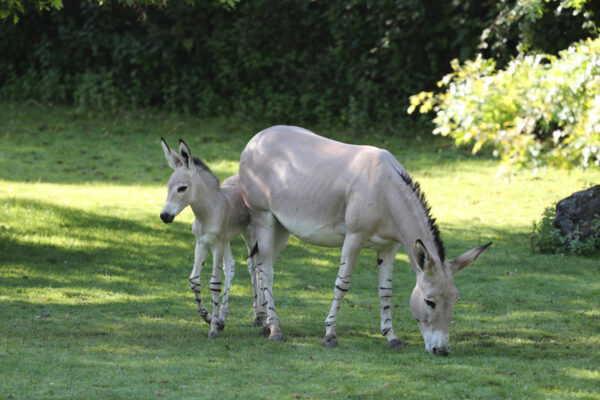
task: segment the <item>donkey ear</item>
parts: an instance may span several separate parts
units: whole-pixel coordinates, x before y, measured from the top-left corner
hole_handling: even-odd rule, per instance
[[[417,239],[414,244],[413,253],[415,261],[419,269],[427,274],[432,274],[434,271],[434,261],[431,256],[429,252],[421,240]]]
[[[177,153],[168,146],[164,138],[161,138],[161,143],[164,154],[169,166],[173,169],[177,168],[177,167],[182,165],[181,161]]]
[[[194,171],[195,169],[195,164],[192,157],[191,152],[188,146],[184,141],[180,139],[179,144],[179,153],[184,166],[186,166],[189,170]]]
[[[490,243],[474,249],[468,251],[459,256],[452,260],[447,261],[447,264],[453,272],[455,274],[476,260],[479,255],[487,248],[493,243],[491,241]]]

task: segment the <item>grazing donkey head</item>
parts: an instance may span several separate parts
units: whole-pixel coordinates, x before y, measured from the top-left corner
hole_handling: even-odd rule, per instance
[[[178,214],[204,192],[211,190],[218,190],[219,186],[219,180],[200,159],[192,157],[190,149],[182,139],[179,143],[179,155],[168,146],[165,140],[161,138],[162,147],[169,166],[174,170],[168,182],[168,194],[167,199],[162,209],[160,216],[164,223],[171,223]]]
[[[449,331],[454,307],[459,297],[454,281],[454,275],[475,260],[491,243],[469,251],[452,260],[444,260],[434,256],[430,253],[421,240],[416,240],[413,250],[413,265],[416,265],[415,271],[417,276],[417,282],[411,296],[410,303],[411,312],[417,321],[424,340],[427,353],[447,356],[450,350]]]

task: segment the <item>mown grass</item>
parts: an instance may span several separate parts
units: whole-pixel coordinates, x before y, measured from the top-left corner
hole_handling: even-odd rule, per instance
[[[394,153],[427,193],[451,257],[492,240],[495,244],[455,279],[462,296],[456,308],[451,334],[452,352],[448,358],[426,356],[421,336],[408,308],[408,299],[415,281],[405,253],[398,254],[394,278],[394,328],[409,345],[401,351],[388,351],[380,334],[375,254],[363,251],[338,319],[339,348],[322,348],[323,323],[332,297],[339,250],[314,247],[292,239],[276,266],[275,295],[286,343],[270,343],[252,326],[251,291],[245,264],[245,248],[239,238],[232,245],[237,264],[227,325],[217,341],[207,339],[208,326],[198,317],[187,279],[193,262],[192,214],[188,209],[171,225],[163,225],[158,218],[170,173],[158,142],[162,135],[172,144],[181,136],[221,179],[236,172],[239,153],[261,123],[241,120],[200,120],[192,117],[156,112],[127,112],[103,115],[23,104],[0,104],[0,398],[28,399],[269,398],[481,398],[600,398],[600,263],[598,259],[531,254],[528,238],[531,223],[548,204],[600,180],[600,172],[547,170],[537,177],[524,172],[509,182],[495,176],[498,165],[494,159],[464,155],[439,140],[410,140],[378,133],[362,136],[332,129],[314,129],[336,139],[385,147]],[[207,283],[209,271],[206,267],[202,279]]]

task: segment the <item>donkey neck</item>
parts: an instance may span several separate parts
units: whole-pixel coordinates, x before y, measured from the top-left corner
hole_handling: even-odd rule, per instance
[[[217,206],[221,204],[223,200],[223,197],[219,187],[219,182],[215,180],[214,176],[208,176],[207,171],[200,170],[195,173],[193,177],[193,198],[190,204],[196,218],[200,220],[205,220],[207,216],[211,214]]]
[[[433,256],[437,258],[442,262],[445,260],[445,248],[440,236],[440,232],[436,220],[431,214],[431,209],[422,191],[418,182],[412,180],[408,174],[404,173],[400,175],[405,184],[400,191],[401,204],[401,211],[399,210],[393,214],[395,218],[399,218],[395,222],[400,235],[401,242],[409,254],[412,254],[412,249],[417,239],[422,241]]]

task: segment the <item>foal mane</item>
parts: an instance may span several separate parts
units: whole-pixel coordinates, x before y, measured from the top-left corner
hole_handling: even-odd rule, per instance
[[[440,235],[440,231],[435,218],[432,217],[431,212],[431,207],[428,202],[423,191],[421,190],[420,185],[417,181],[413,181],[411,177],[405,172],[397,171],[402,179],[417,197],[421,206],[425,212],[428,220],[428,226],[433,236],[438,255],[441,261],[444,262],[446,256],[445,251],[445,247]]]
[[[209,178],[210,179],[216,184],[217,188],[220,186],[220,182],[218,178],[216,176],[210,169],[201,159],[197,157],[193,157],[193,161],[196,167],[197,167],[201,170],[199,171],[204,171]]]

